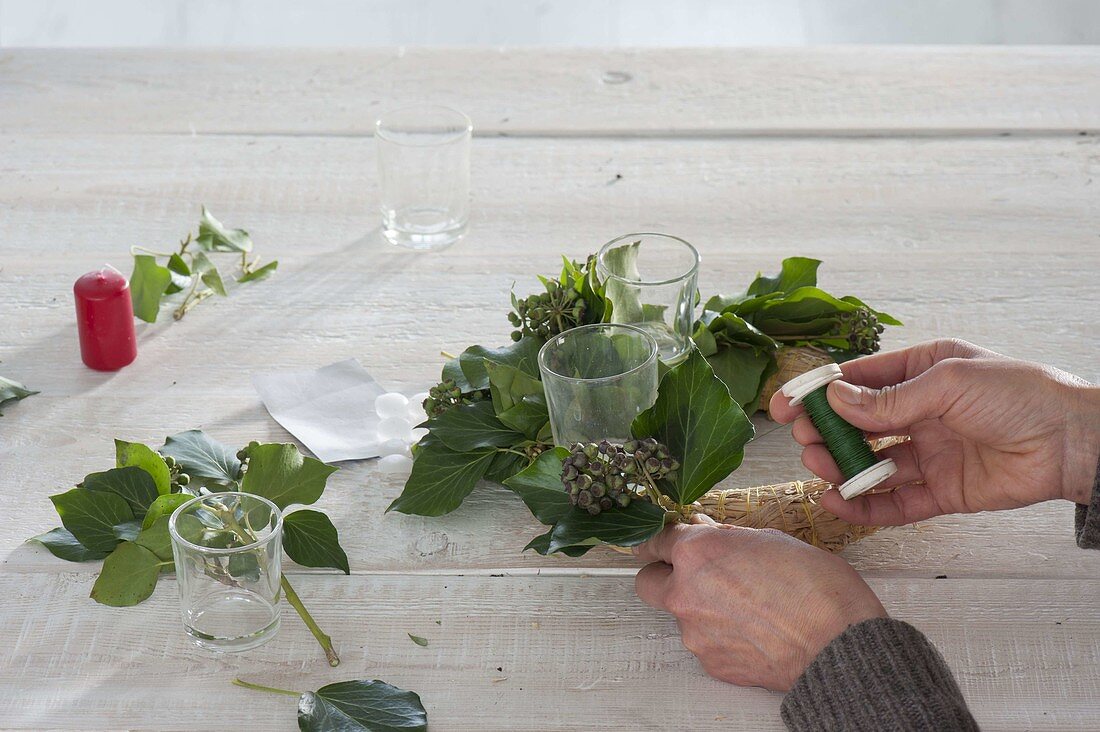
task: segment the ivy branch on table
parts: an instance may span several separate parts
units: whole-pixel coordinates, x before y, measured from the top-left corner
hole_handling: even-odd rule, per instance
[[[269,276],[277,269],[278,261],[272,261],[261,266],[259,258],[249,258],[253,244],[246,230],[227,228],[203,207],[197,235],[187,234],[175,252],[161,252],[138,246],[130,248],[134,258],[134,267],[130,280],[131,296],[135,316],[147,322],[156,322],[163,298],[183,292],[184,296],[173,312],[174,319],[179,320],[196,305],[212,295],[227,296],[225,281],[209,255],[217,253],[233,255],[238,259],[235,278],[238,283],[257,281]],[[164,265],[158,263],[158,258],[166,260]]]
[[[301,692],[262,685],[236,679],[232,683],[237,686],[252,690],[298,698],[298,729],[308,732],[427,732],[427,714],[417,694],[380,681],[353,680],[329,684],[313,692]]]
[[[160,574],[175,569],[168,524],[172,511],[193,498],[210,492],[239,491],[267,498],[283,512],[283,551],[301,566],[332,568],[350,574],[349,564],[335,527],[324,513],[307,508],[286,513],[289,506],[314,504],[323,494],[329,476],[337,469],[301,454],[295,445],[253,442],[236,452],[197,429],[170,436],[157,451],[141,443],[115,440],[115,468],[87,475],[76,487],[51,497],[63,526],[32,538],[60,559],[77,562],[105,560],[91,591],[91,598],[102,604],[119,607],[136,605],[152,595]],[[284,574],[280,584],[288,599],[322,647],[332,667],[340,664],[330,637],[319,628]]]

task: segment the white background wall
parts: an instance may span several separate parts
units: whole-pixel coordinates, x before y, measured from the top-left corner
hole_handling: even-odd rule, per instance
[[[0,0],[0,46],[364,46],[387,45],[558,45],[593,46],[789,45],[842,43],[1100,43],[1100,0]]]

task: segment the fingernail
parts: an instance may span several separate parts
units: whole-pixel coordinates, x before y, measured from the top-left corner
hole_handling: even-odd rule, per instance
[[[862,396],[863,392],[862,388],[855,386],[843,381],[837,381],[832,384],[834,393],[840,400],[848,404],[858,406],[862,404]]]

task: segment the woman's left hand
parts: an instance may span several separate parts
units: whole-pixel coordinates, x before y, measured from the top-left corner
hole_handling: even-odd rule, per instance
[[[674,524],[648,542],[633,549],[636,556],[650,562],[636,576],[636,592],[643,602],[676,616],[684,646],[698,658],[707,674],[730,683],[786,692],[820,651],[850,625],[887,614],[873,591],[846,561],[776,530],[760,530],[719,524],[697,513],[692,525]]]

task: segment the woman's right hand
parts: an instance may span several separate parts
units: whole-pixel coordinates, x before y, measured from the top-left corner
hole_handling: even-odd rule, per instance
[[[1100,454],[1100,388],[1056,368],[1012,359],[960,340],[938,340],[903,349],[852,360],[840,365],[845,377],[828,385],[828,400],[836,413],[871,436],[909,435],[910,441],[878,451],[896,462],[899,471],[882,488],[902,486],[893,492],[866,494],[845,502],[835,489],[823,494],[822,507],[849,522],[872,525],[895,525],[914,522],[942,514],[1013,508],[1057,498],[1088,504]],[[778,391],[771,399],[770,413],[780,423],[794,422],[792,435],[804,448],[802,462],[820,477],[838,484],[844,480],[807,415]]]

